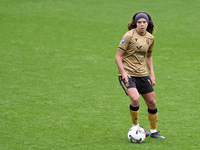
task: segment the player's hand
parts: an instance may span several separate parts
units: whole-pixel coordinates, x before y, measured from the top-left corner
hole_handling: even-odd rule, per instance
[[[130,75],[128,75],[125,71],[122,75],[122,79],[126,81],[127,83],[129,80],[130,77],[131,79]]]
[[[149,78],[151,82],[152,86],[155,86],[156,82],[155,75],[154,74],[150,74]]]

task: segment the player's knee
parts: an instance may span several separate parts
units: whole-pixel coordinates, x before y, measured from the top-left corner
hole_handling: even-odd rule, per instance
[[[139,103],[140,99],[140,96],[130,96],[131,101],[135,103]]]
[[[156,99],[154,98],[152,98],[149,102],[150,105],[152,106],[156,106]]]

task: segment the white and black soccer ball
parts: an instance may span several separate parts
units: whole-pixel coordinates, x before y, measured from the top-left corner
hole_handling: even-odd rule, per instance
[[[143,128],[139,126],[137,126],[130,128],[130,130],[128,132],[128,138],[131,142],[136,143],[140,143],[144,141],[146,136],[145,132]]]

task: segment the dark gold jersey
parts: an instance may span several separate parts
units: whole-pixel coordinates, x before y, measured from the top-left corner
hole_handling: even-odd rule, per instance
[[[122,60],[123,66],[125,70],[129,75],[138,77],[147,76],[148,74],[147,67],[146,69],[145,62],[145,57],[147,52],[152,52],[153,50],[154,40],[154,36],[148,32],[143,36],[139,35],[136,30],[137,29],[133,29],[129,31],[123,36],[118,49],[122,51],[124,51],[124,53],[122,56]],[[120,71],[119,74],[120,75],[121,75]]]

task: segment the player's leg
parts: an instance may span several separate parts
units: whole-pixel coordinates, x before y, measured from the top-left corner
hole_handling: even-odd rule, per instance
[[[146,94],[142,94],[143,98],[145,101],[148,107],[148,116],[150,124],[151,136],[152,137],[164,139],[164,137],[158,134],[157,129],[158,113],[157,109],[156,104],[155,94],[154,91]]]
[[[126,92],[130,98],[131,102],[130,107],[130,113],[132,122],[132,126],[139,126],[139,121],[138,123],[139,115],[139,110],[140,96],[136,88],[130,88],[126,90]],[[144,129],[146,134],[146,138],[147,137],[151,134],[145,129]]]
[[[130,113],[133,127],[134,126],[138,125],[139,126],[138,120],[139,118],[139,108],[140,96],[136,88],[130,88],[126,90],[126,92],[130,98],[131,102],[130,107]]]
[[[146,94],[142,94],[143,98],[145,101],[147,105],[148,109],[148,116],[150,123],[150,129],[152,130],[156,130],[157,128],[158,113],[157,111],[156,104],[155,95],[154,91]]]
[[[139,108],[140,96],[138,91],[137,91],[135,82],[134,77],[129,78],[129,82],[124,81],[120,75],[119,77],[119,81],[121,85],[126,93],[130,98],[131,102],[130,107],[130,113],[132,122],[132,126],[139,126],[138,120],[139,118]],[[146,133],[146,136],[149,136],[150,135],[148,131],[144,129]]]
[[[140,126],[139,125],[138,123],[139,113],[139,108],[140,96],[136,88],[136,86],[135,82],[134,77],[129,78],[129,80],[127,83],[123,78],[122,80],[122,76],[119,76],[119,81],[121,85],[126,93],[130,98],[131,102],[130,107],[130,113],[133,126],[136,125]]]

